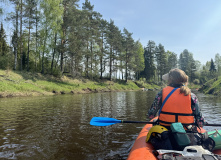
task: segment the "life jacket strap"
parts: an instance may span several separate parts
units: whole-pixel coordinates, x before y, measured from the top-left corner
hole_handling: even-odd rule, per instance
[[[162,114],[174,115],[175,117],[175,122],[178,122],[178,117],[181,116],[195,116],[191,113],[192,114],[180,113],[175,113],[169,112],[161,111],[161,115]]]
[[[162,114],[177,115],[180,116],[194,116],[194,114],[193,113],[189,114],[183,113],[177,113],[169,112],[161,111]]]

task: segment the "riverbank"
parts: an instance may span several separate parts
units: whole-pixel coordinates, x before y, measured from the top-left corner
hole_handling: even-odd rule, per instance
[[[210,80],[203,85],[199,90],[200,91],[201,91],[206,94],[211,94],[216,96],[220,96],[221,94],[221,77],[217,77],[219,78],[215,78]]]
[[[141,82],[137,82],[129,81],[126,84],[124,81],[116,80],[118,81],[100,80],[93,81],[86,79],[73,79],[66,76],[62,76],[61,78],[57,78],[50,75],[43,75],[39,73],[23,72],[7,70],[0,70],[0,98],[9,97],[33,96],[47,95],[64,94],[69,94],[90,93],[103,92],[133,90],[141,90],[142,87],[150,89],[157,89],[161,87],[155,85],[145,84]]]

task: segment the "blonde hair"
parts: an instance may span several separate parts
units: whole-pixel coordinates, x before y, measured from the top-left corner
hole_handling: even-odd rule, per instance
[[[191,90],[187,87],[188,81],[188,77],[184,71],[177,68],[170,70],[169,75],[168,83],[171,84],[179,84],[181,85],[180,89],[180,93],[184,93],[185,97],[186,96],[191,94]]]

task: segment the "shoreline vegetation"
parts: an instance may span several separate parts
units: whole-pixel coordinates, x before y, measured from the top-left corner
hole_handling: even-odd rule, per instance
[[[135,81],[129,80],[127,83],[123,80],[113,80],[111,81],[106,79],[100,80],[91,80],[83,78],[74,79],[70,77],[66,76],[62,76],[61,78],[57,78],[51,75],[45,75],[38,73],[14,71],[10,70],[0,70],[0,98],[15,97],[38,96],[47,95],[70,94],[93,93],[102,92],[125,91],[137,91],[158,90],[164,87],[159,85],[145,83],[144,81]],[[206,94],[211,94],[216,96],[221,94],[221,79],[216,78],[209,81],[201,86],[199,85],[189,84],[188,87],[193,90],[198,90]]]
[[[18,71],[6,70],[0,70],[0,98],[13,97],[37,96],[46,95],[69,94],[91,93],[104,92],[119,91],[123,91],[142,90],[142,88],[147,88],[150,90],[160,89],[161,87],[153,84],[149,84],[139,81],[133,82],[135,81],[130,80],[126,83],[125,81],[117,80],[110,81],[105,79],[101,80],[90,80],[82,78],[76,79],[71,78],[66,76],[62,76],[61,78],[57,78],[53,76],[49,75],[43,75],[39,73],[26,72],[22,71],[22,72]]]

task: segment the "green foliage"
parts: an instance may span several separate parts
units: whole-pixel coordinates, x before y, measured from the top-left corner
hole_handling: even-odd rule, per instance
[[[216,72],[216,67],[213,61],[213,59],[211,59],[211,62],[209,71],[212,73]]]
[[[167,71],[168,73],[171,69],[176,68],[177,68],[177,64],[178,62],[177,58],[177,54],[176,54],[173,52],[167,51],[166,53],[168,58],[167,62],[168,60],[168,67]]]
[[[134,82],[136,83],[138,87],[142,88],[151,89],[158,89],[164,84],[161,85],[160,83],[160,85],[152,83],[154,82],[149,83],[148,84],[144,78],[139,79],[141,80]]]
[[[195,78],[195,73],[197,68],[196,63],[193,57],[193,54],[191,53],[186,49],[180,54],[179,63],[180,70],[181,68],[189,77],[189,81],[192,82],[196,77]]]
[[[135,43],[136,47],[135,57],[134,61],[135,59],[134,64],[134,70],[136,74],[136,77],[134,78],[139,79],[140,76],[139,73],[144,70],[145,66],[144,61],[144,50],[142,44],[138,41]]]
[[[192,82],[195,84],[200,84],[200,80],[198,79],[196,79]]]
[[[113,20],[108,21],[102,18],[102,15],[94,10],[94,5],[88,0],[84,2],[81,10],[79,7],[79,0],[49,0],[45,1],[31,0],[22,1],[10,0],[9,3],[14,6],[12,11],[9,15],[5,15],[7,20],[13,23],[14,29],[13,33],[9,39],[12,39],[13,55],[12,50],[9,46],[5,35],[3,26],[4,22],[1,24],[0,35],[0,69],[12,69],[16,70],[20,68],[31,72],[35,71],[53,75],[59,79],[66,74],[72,77],[80,77],[85,76],[91,80],[101,78],[107,77],[111,80],[120,79],[126,80],[135,78],[136,79],[145,78],[147,82],[161,85],[162,75],[166,73],[171,69],[176,67],[179,62],[179,68],[185,71],[189,77],[189,82],[199,79],[201,85],[212,78],[215,78],[221,75],[221,59],[218,52],[214,61],[209,61],[202,70],[200,62],[194,60],[193,55],[186,49],[180,54],[179,61],[176,54],[169,51],[165,52],[164,46],[160,43],[157,47],[154,41],[149,41],[144,49],[140,42],[133,39],[133,34],[125,28],[121,31],[115,24]],[[46,90],[51,90],[52,87],[46,88]],[[124,84],[123,88],[126,88]]]
[[[9,48],[6,42],[6,36],[5,31],[3,27],[3,23],[1,23],[0,32],[0,55],[5,56],[3,55],[7,55],[9,49],[7,48]]]
[[[156,68],[154,62],[155,46],[155,42],[153,41],[149,41],[146,48],[144,49],[145,51],[144,50],[145,65],[144,74],[143,74],[147,81],[149,81],[154,77]]]
[[[168,72],[167,65],[168,61],[167,60],[167,56],[163,45],[161,44],[160,43],[158,47],[156,47],[156,51],[155,56],[156,54],[157,69],[158,77],[159,75],[161,82],[162,80],[162,75],[163,75]]]
[[[217,78],[215,78],[210,80],[205,83],[201,89],[204,93],[209,94],[217,95],[221,95],[221,77]]]
[[[62,73],[58,68],[54,68],[52,72],[52,75],[58,78],[61,78],[62,77]]]

